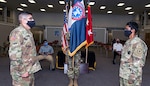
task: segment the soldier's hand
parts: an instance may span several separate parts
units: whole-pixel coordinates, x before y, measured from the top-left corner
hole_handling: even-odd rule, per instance
[[[128,83],[131,84],[135,83],[134,82],[135,75],[133,74],[132,73],[129,77]]]
[[[29,76],[29,73],[27,72],[21,75],[24,79],[25,78]]]
[[[37,56],[32,56],[31,59],[30,59],[33,64],[37,61],[38,61],[38,60]]]
[[[68,40],[70,40],[70,33],[68,31],[65,35],[65,38]]]

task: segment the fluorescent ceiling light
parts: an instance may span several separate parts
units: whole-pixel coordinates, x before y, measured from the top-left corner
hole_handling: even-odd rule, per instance
[[[62,5],[66,3],[63,1],[59,1],[59,5],[60,4]]]
[[[150,12],[147,14],[150,15]]]
[[[88,13],[88,10],[84,11],[87,13]]]
[[[128,12],[128,14],[134,14],[134,12]]]
[[[66,12],[66,10],[63,10],[63,12]]]
[[[19,4],[23,7],[27,7],[27,5],[22,3],[23,4]]]
[[[126,4],[124,3],[118,3],[117,6],[120,6],[118,7],[123,6]]]
[[[6,3],[8,1],[4,0],[0,0],[0,2]]]
[[[125,10],[131,10],[133,8],[131,7],[126,7]]]
[[[106,8],[106,6],[100,6],[100,8],[101,10]]]
[[[3,10],[3,8],[0,8],[0,10]]]
[[[24,10],[21,8],[17,8],[17,10],[22,11]]]
[[[47,11],[45,9],[41,8],[40,11],[44,11],[42,12]]]
[[[113,12],[111,11],[107,11],[108,14],[111,14]]]
[[[148,5],[145,5],[145,7],[150,7],[150,4],[146,4]]]
[[[33,0],[28,0],[28,2],[33,3],[37,3]]]
[[[95,3],[96,2],[93,1],[89,2],[89,5],[95,5]]]
[[[53,5],[46,5],[50,8],[53,8]]]

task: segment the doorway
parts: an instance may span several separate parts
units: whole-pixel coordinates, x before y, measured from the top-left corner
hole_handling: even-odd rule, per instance
[[[37,45],[41,44],[44,39],[44,28],[45,30],[44,26],[38,26],[34,27],[32,30],[31,28],[31,33],[32,31],[34,39],[35,41],[36,46]]]

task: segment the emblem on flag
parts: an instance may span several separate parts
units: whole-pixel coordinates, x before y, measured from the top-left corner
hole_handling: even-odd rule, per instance
[[[81,3],[77,2],[76,5],[75,4],[72,10],[72,19],[77,20],[81,20],[79,19],[83,18],[84,14],[85,14],[84,11],[83,6],[82,8],[79,4]]]

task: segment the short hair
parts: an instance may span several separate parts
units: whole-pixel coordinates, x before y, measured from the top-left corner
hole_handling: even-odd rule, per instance
[[[20,12],[18,17],[19,21],[23,18],[27,16],[28,15],[32,15],[32,13],[28,12]]]
[[[137,23],[135,22],[129,22],[125,25],[129,25],[128,26],[132,28],[130,29],[135,29],[135,34],[138,30],[138,26],[139,27]]]
[[[48,41],[45,39],[44,38],[43,43]]]

